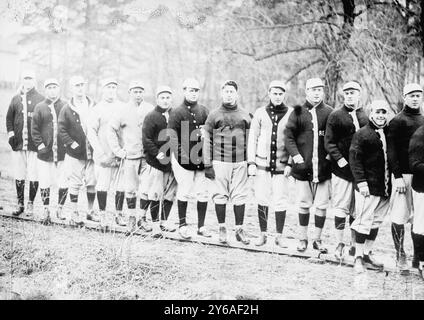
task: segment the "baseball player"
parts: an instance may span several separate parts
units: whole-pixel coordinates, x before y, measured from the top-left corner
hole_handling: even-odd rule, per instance
[[[166,86],[159,86],[156,91],[156,100],[157,106],[150,112],[145,117],[142,128],[142,140],[147,164],[142,176],[140,189],[141,195],[141,199],[145,200],[146,205],[145,210],[149,204],[153,224],[153,236],[160,236],[163,232],[174,232],[176,229],[166,223],[173,205],[173,201],[175,197],[177,184],[171,169],[170,152],[169,137],[167,133],[167,127],[172,106],[172,91],[170,87]],[[159,218],[159,207],[162,200],[160,220]]]
[[[424,280],[424,205],[423,207],[424,199],[424,125],[421,125],[411,137],[409,149],[409,160],[411,171],[413,175],[412,179],[413,199],[414,214],[412,230],[412,238],[414,242],[414,252],[416,261],[416,265],[423,280]]]
[[[17,94],[12,99],[9,105],[6,117],[6,126],[9,139],[9,143],[13,151],[12,158],[14,165],[14,173],[18,204],[17,209],[12,214],[19,217],[24,211],[25,178],[29,179],[29,200],[27,206],[26,215],[30,218],[33,214],[33,202],[37,193],[38,187],[37,164],[37,150],[33,142],[31,134],[31,121],[34,107],[45,98],[35,89],[35,74],[30,71],[25,71],[22,75],[22,84]]]
[[[269,206],[272,200],[275,212],[277,236],[274,242],[281,247],[286,247],[282,241],[282,234],[285,221],[287,206],[287,199],[289,183],[288,177],[290,173],[291,168],[288,164],[288,160],[289,156],[284,144],[284,131],[289,117],[293,109],[286,106],[283,101],[286,93],[286,87],[282,81],[272,81],[269,86],[268,91],[269,101],[267,105],[257,109],[253,117],[250,128],[248,143],[248,172],[249,176],[255,176],[254,185],[255,196],[258,203],[258,215],[261,234],[256,245],[261,246],[265,244],[267,240],[267,225]]]
[[[342,259],[344,249],[345,245],[343,241],[343,237],[346,217],[349,216],[349,223],[352,224],[354,219],[354,197],[353,178],[349,164],[349,150],[353,134],[369,122],[364,110],[360,104],[361,94],[361,86],[355,81],[348,81],[343,87],[344,103],[342,107],[332,112],[328,117],[326,131],[324,139],[325,144],[325,148],[331,158],[332,175],[331,184],[331,195],[336,233],[336,239],[338,244],[335,251],[335,255],[337,259]],[[351,255],[354,255],[354,232],[352,229]]]
[[[295,106],[289,118],[286,126],[285,145],[294,162],[291,173],[295,180],[295,185],[297,197],[296,204],[299,214],[300,243],[296,250],[301,252],[306,251],[308,244],[308,239],[307,234],[311,207],[315,205],[315,231],[313,244],[313,248],[327,254],[328,250],[322,246],[321,236],[325,221],[327,208],[329,201],[329,193],[331,174],[330,162],[327,159],[327,153],[324,148],[324,138],[327,121],[329,114],[334,110],[323,102],[324,92],[324,84],[322,80],[318,78],[307,79],[305,92],[306,94],[306,102],[301,106]]]
[[[178,185],[176,194],[178,207],[179,223],[179,232],[182,238],[189,239],[191,236],[188,231],[186,221],[187,203],[193,193],[197,201],[198,225],[198,229],[197,234],[206,237],[210,237],[211,235],[204,225],[207,207],[208,197],[208,180],[205,178],[202,151],[203,143],[201,130],[204,125],[209,112],[205,106],[198,104],[198,100],[200,88],[198,81],[194,79],[186,79],[183,83],[184,102],[171,112],[168,124],[172,153],[171,159],[173,172]]]
[[[116,217],[122,217],[122,212],[125,195],[121,177],[122,173],[122,165],[123,159],[117,158],[111,149],[108,139],[109,135],[108,130],[109,123],[120,109],[124,108],[124,103],[118,100],[117,93],[118,82],[114,79],[110,78],[106,78],[101,82],[102,90],[102,99],[92,110],[87,128],[87,137],[93,149],[93,156],[95,165],[96,187],[100,219],[100,226],[104,229],[111,228]],[[115,214],[106,211],[107,197],[109,190],[115,190]]]
[[[66,199],[67,191],[67,182],[68,176],[63,164],[65,153],[64,144],[59,134],[58,125],[58,117],[65,104],[60,98],[60,84],[55,78],[45,79],[44,83],[46,99],[35,106],[32,119],[31,127],[31,131],[33,142],[38,151],[38,160],[37,164],[39,176],[39,184],[41,196],[44,207],[43,215],[41,220],[43,224],[50,224],[51,220],[49,205],[50,203],[50,188],[56,185],[59,187],[58,206],[63,206]]]
[[[369,117],[369,123],[354,134],[349,153],[349,161],[354,179],[355,191],[355,209],[356,217],[351,227],[355,232],[355,247],[356,247],[354,268],[357,273],[361,273],[365,271],[365,264],[378,268],[382,268],[383,264],[376,260],[372,254],[372,247],[378,233],[379,228],[389,208],[390,182],[390,175],[387,158],[386,126],[388,117],[389,107],[385,101],[381,100],[372,101]]]
[[[222,86],[222,105],[218,108],[214,110],[208,115],[204,128],[204,143],[203,152],[206,178],[212,179],[212,198],[214,203],[219,225],[219,241],[222,243],[227,243],[227,234],[225,225],[226,211],[226,206],[229,200],[232,202],[234,210],[236,230],[236,240],[241,242],[246,245],[250,243],[243,229],[243,224],[245,209],[245,204],[248,196],[247,173],[247,151],[248,130],[250,127],[251,119],[249,113],[238,105],[238,86],[236,82],[232,80],[227,80]]]
[[[424,123],[424,117],[421,112],[421,108],[423,100],[423,88],[418,84],[412,83],[406,85],[403,90],[404,98],[404,108],[390,122],[388,126],[388,158],[390,167],[393,174],[393,187],[391,196],[390,211],[392,223],[391,228],[396,254],[397,267],[401,270],[407,270],[408,266],[406,260],[406,255],[404,249],[404,238],[405,230],[404,225],[412,220],[413,211],[412,202],[412,186],[411,188],[412,173],[409,164],[408,149],[411,137],[416,130]],[[413,267],[417,267],[417,260],[414,252]],[[412,238],[415,249],[414,233],[412,233]]]
[[[87,138],[87,124],[89,120],[89,115],[94,106],[94,101],[86,95],[86,82],[84,78],[80,76],[72,76],[69,83],[72,96],[67,105],[63,107],[59,115],[58,130],[62,141],[65,145],[66,153],[64,161],[64,165],[67,169],[69,174],[69,194],[72,207],[72,216],[70,221],[71,225],[81,224],[82,220],[79,216],[78,207],[78,197],[80,189],[85,185],[87,195],[88,209],[87,220],[99,221],[97,213],[93,209],[95,198],[95,188],[96,182],[94,170],[94,163],[92,159],[92,149]],[[62,208],[59,208],[57,214],[59,219],[66,219],[62,212]]]
[[[139,172],[143,174],[146,164],[143,150],[142,137],[142,128],[144,119],[147,114],[155,108],[152,105],[144,101],[144,84],[140,81],[132,81],[129,85],[129,102],[110,120],[108,128],[108,139],[112,152],[119,158],[124,159],[122,168],[123,172],[122,176],[128,210],[128,233],[133,232],[137,224],[143,230],[148,232],[152,231],[146,220],[146,209],[147,205],[144,199],[140,199],[140,211],[139,215],[136,210],[137,203],[137,194],[140,179]],[[123,223],[118,215],[116,223],[122,225]]]

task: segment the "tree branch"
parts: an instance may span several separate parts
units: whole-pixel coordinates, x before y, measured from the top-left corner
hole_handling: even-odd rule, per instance
[[[303,71],[311,67],[316,64],[325,62],[324,61],[324,59],[320,58],[313,61],[299,69],[289,77],[286,81],[286,83],[290,82],[293,79]]]

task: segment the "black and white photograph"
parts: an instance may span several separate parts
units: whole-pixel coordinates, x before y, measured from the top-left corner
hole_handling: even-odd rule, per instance
[[[0,300],[122,300],[157,301],[151,312],[161,319],[243,317],[254,319],[272,318],[264,301],[322,300],[424,300],[424,0],[54,0],[0,0]]]

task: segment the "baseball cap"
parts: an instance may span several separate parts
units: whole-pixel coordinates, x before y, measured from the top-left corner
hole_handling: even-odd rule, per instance
[[[106,78],[101,81],[101,86],[103,87],[107,86],[107,85],[112,83],[116,85],[118,85],[118,81],[117,83],[116,79],[112,78]]]
[[[72,76],[69,81],[70,86],[74,86],[78,84],[85,83],[86,83],[85,79],[81,76]]]
[[[311,78],[306,81],[306,89],[308,89],[318,87],[323,87],[325,86],[323,81],[319,78]]]
[[[375,100],[371,102],[370,107],[371,110],[376,110],[383,109],[387,111],[388,113],[390,110],[390,108],[387,102],[388,101],[382,100]]]
[[[342,89],[343,91],[351,89],[361,91],[361,87],[359,83],[355,81],[350,81],[344,84]]]
[[[129,85],[128,90],[130,90],[136,88],[140,88],[144,90],[145,88],[144,82],[143,84],[142,82],[138,80],[133,80],[135,81],[131,81]]]
[[[237,83],[233,80],[227,80],[222,84],[221,88],[223,89],[225,86],[229,85],[227,86],[232,86],[234,87],[236,91],[238,91],[238,87]]]
[[[191,88],[200,90],[200,85],[198,81],[196,79],[192,78],[189,78],[185,79],[182,86],[183,86],[183,90],[185,88]]]
[[[158,87],[156,91],[156,97],[160,94],[164,92],[168,92],[168,93],[172,94],[172,90],[169,86],[161,85],[163,86],[158,86]]]
[[[34,79],[35,77],[35,72],[32,70],[26,70],[22,72],[22,79],[26,78],[30,78]]]
[[[58,80],[54,78],[49,78],[45,80],[44,83],[44,88],[45,88],[49,85],[54,84],[58,86],[60,86]]]
[[[273,80],[275,81],[271,81],[271,82],[268,89],[269,91],[272,88],[279,88],[283,90],[284,91],[286,91],[286,88],[284,83],[282,82],[284,81],[277,80]]]
[[[419,84],[415,83],[405,84],[403,91],[403,95],[406,96],[408,94],[416,91],[423,92],[423,90],[421,86]]]

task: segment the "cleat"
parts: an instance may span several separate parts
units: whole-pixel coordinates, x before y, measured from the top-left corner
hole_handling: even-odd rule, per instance
[[[190,236],[188,228],[187,226],[183,226],[179,228],[179,232],[180,236],[184,239],[189,239],[191,238],[191,234]]]
[[[65,220],[66,218],[63,212],[63,207],[57,207],[56,211],[55,213],[58,220]]]
[[[130,235],[136,231],[136,224],[137,226],[136,217],[134,216],[129,216],[128,220],[127,229],[126,233],[125,233],[127,236]]]
[[[226,227],[224,226],[220,226],[219,229],[219,242],[224,244],[228,244],[227,237]]]
[[[313,249],[317,250],[321,253],[325,254],[328,253],[328,249],[322,246],[322,241],[320,240],[316,240],[314,241],[313,242]]]
[[[275,244],[281,248],[288,248],[287,245],[284,244],[282,239],[282,235],[280,234],[276,236],[275,239]]]
[[[44,225],[50,225],[51,223],[50,211],[49,208],[45,207],[43,212],[43,216],[40,222]]]
[[[19,205],[17,209],[14,211],[12,213],[13,216],[20,216],[23,212],[24,214],[25,209],[23,205]]]
[[[236,240],[241,242],[246,245],[248,245],[250,242],[250,240],[248,240],[244,231],[242,228],[239,228],[236,232],[235,237],[236,235]]]
[[[342,261],[343,259],[343,257],[345,245],[344,243],[339,243],[336,248],[335,251],[334,255],[337,260]]]
[[[204,237],[209,237],[213,236],[211,234],[205,226],[203,226],[198,229],[197,234]]]
[[[166,232],[175,232],[176,230],[177,229],[171,226],[166,222],[161,222],[160,227],[161,231]]]
[[[27,206],[27,208],[25,212],[25,216],[28,218],[33,218],[34,215],[33,210],[33,202],[28,201]]]
[[[367,265],[378,269],[383,269],[384,265],[384,264],[379,262],[376,260],[375,259],[372,253],[371,252],[367,255],[364,254],[363,258],[363,262]]]
[[[90,209],[86,216],[86,219],[94,222],[99,222],[100,220],[99,214],[94,210],[92,209],[91,211]]]
[[[409,273],[409,268],[407,262],[406,255],[403,251],[398,257],[396,263],[396,265],[399,270],[401,274],[405,274]]]
[[[363,258],[359,256],[355,258],[354,263],[354,270],[356,274],[360,274],[366,272],[366,270],[363,259]]]
[[[106,231],[107,231],[106,215],[105,211],[100,211],[99,216],[100,220],[99,218],[99,225],[101,230],[105,232]]]
[[[153,225],[152,232],[152,236],[154,239],[158,239],[163,238],[163,235],[161,227],[158,223],[154,223]]]
[[[305,240],[301,240],[300,239],[299,244],[297,248],[297,251],[302,252],[304,252],[307,248],[308,244],[308,240],[304,239]]]
[[[117,212],[115,215],[115,221],[116,225],[122,226],[126,226],[127,224],[125,220],[124,214],[121,212]],[[134,219],[136,219],[135,217],[134,215]]]
[[[267,240],[267,235],[263,233],[261,233],[257,242],[255,242],[255,245],[258,246],[262,246],[266,244]]]
[[[151,226],[147,221],[145,217],[142,217],[141,219],[137,221],[137,225],[139,229],[145,232],[150,232],[152,231],[152,227]]]

